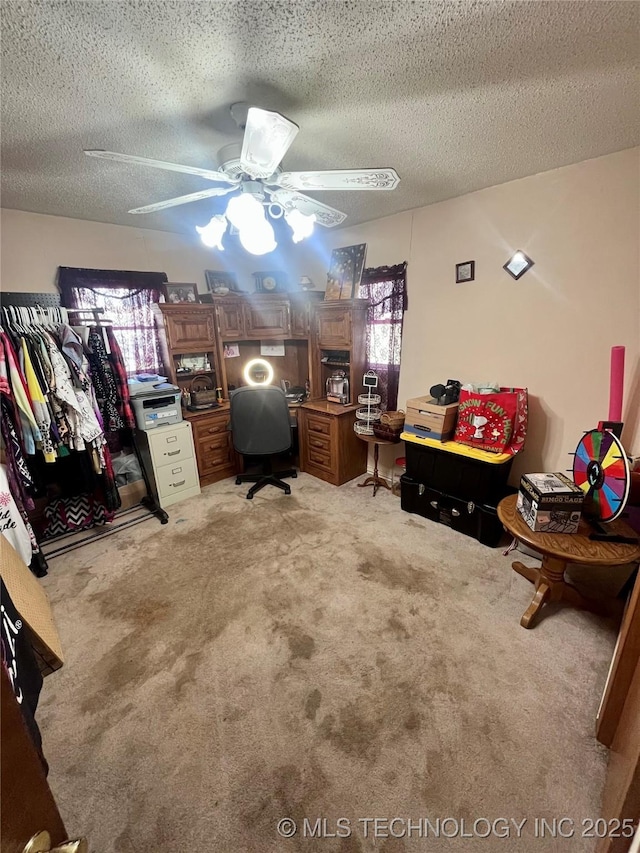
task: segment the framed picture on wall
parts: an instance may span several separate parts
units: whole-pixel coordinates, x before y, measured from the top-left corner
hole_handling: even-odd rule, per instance
[[[356,245],[334,249],[332,253],[325,294],[325,300],[348,299],[356,298],[361,280],[366,254],[366,244],[358,244]]]
[[[473,281],[475,276],[475,263],[474,259],[469,261],[463,262],[456,264],[456,277],[455,279],[456,283],[461,283]]]
[[[197,285],[194,283],[180,283],[168,282],[164,284],[165,296],[166,301],[173,304],[184,303],[196,303],[198,300]]]
[[[205,278],[207,289],[211,292],[227,289],[229,291],[237,292],[239,290],[237,280],[236,274],[232,272],[227,272],[215,270],[205,270]]]

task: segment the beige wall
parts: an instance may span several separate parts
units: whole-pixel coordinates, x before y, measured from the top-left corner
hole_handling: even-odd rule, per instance
[[[632,149],[540,174],[360,226],[330,233],[327,248],[367,242],[367,267],[408,261],[409,309],[405,317],[399,397],[401,408],[409,397],[428,393],[429,386],[453,377],[468,382],[493,380],[507,386],[527,386],[530,394],[530,428],[526,450],[514,464],[513,482],[521,470],[565,470],[572,464],[569,456],[584,432],[608,416],[610,347],[626,346],[624,441],[627,453],[640,454],[640,272],[640,218],[639,149]],[[523,249],[536,264],[517,283],[501,268],[515,249]],[[476,263],[475,282],[455,285],[455,263],[473,259]]]
[[[50,292],[56,290],[55,283],[58,266],[166,272],[170,282],[196,282],[200,293],[207,292],[204,274],[205,269],[231,270],[237,273],[239,288],[254,291],[253,272],[264,270],[264,260],[245,254],[220,253],[204,247],[197,235],[189,236],[151,230],[93,222],[5,209],[1,211],[1,287],[6,291]],[[287,269],[294,282],[307,270],[302,268],[303,250],[296,245],[287,258]],[[267,269],[274,268],[272,259]]]
[[[629,453],[640,455],[640,275],[640,216],[639,149],[632,149],[526,178],[357,227],[328,232],[294,249],[289,260],[291,275],[307,274],[323,289],[331,248],[366,241],[368,266],[408,261],[409,308],[405,320],[399,406],[409,397],[427,393],[432,384],[451,378],[472,381],[496,380],[505,385],[527,385],[530,393],[530,429],[526,450],[514,465],[513,482],[521,470],[564,470],[570,466],[570,456],[583,432],[608,415],[609,357],[611,345],[626,346],[625,415],[624,444]],[[253,289],[250,273],[261,268],[259,258],[220,256],[185,236],[6,210],[2,212],[2,286],[4,290],[52,291],[58,265],[165,271],[172,281],[195,281],[204,292],[204,268],[235,268],[242,288]],[[516,283],[501,267],[518,247],[531,256],[536,265]],[[476,260],[475,282],[455,285],[455,262]]]

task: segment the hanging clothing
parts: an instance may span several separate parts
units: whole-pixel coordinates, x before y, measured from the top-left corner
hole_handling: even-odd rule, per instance
[[[51,435],[51,418],[47,402],[35,372],[27,346],[26,341],[22,338],[22,359],[24,366],[24,374],[27,381],[27,385],[33,408],[34,415],[41,434],[42,449],[46,462],[55,462],[56,456]]]
[[[116,431],[125,427],[125,422],[118,409],[118,390],[113,370],[109,361],[103,338],[98,328],[92,327],[89,331],[89,354],[88,358],[91,374],[102,416],[105,432],[111,432]]]
[[[106,326],[105,330],[110,351],[109,360],[112,366],[117,388],[119,400],[118,403],[118,410],[126,427],[131,428],[135,428],[135,417],[131,406],[127,372],[125,364],[121,350],[113,330],[110,326]]]
[[[0,464],[0,531],[3,537],[8,540],[27,566],[32,560],[32,548],[29,533],[18,507],[11,493],[7,476],[6,466]]]
[[[28,395],[25,382],[20,372],[12,342],[5,333],[0,333],[0,339],[2,343],[0,350],[0,375],[10,381],[14,400],[16,405],[21,427],[22,436],[25,446],[26,452],[31,455],[35,454],[36,444],[42,441],[42,437],[34,416],[30,399]]]

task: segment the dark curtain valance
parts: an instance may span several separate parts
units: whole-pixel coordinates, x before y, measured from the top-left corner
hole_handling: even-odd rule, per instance
[[[92,269],[65,267],[60,266],[58,270],[58,286],[62,296],[62,301],[65,306],[72,307],[71,288],[82,288],[90,290],[109,288],[128,288],[132,290],[155,290],[161,292],[168,276],[162,272],[148,272]]]
[[[394,308],[404,311],[408,310],[408,299],[406,283],[406,277],[407,261],[399,264],[372,268],[364,268],[361,283],[361,295],[369,299],[371,304],[378,305],[392,298]],[[375,286],[384,284],[388,286],[381,288]]]

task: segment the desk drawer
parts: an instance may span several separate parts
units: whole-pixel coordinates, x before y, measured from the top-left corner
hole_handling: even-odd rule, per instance
[[[188,424],[183,423],[174,429],[170,427],[158,429],[158,432],[149,432],[149,443],[154,460],[157,467],[191,457],[194,455],[191,431]]]
[[[195,461],[192,456],[177,462],[171,462],[156,469],[156,477],[159,494],[161,498],[168,498],[179,492],[199,486],[199,482],[197,469]]]
[[[225,417],[218,417],[214,419],[209,419],[194,422],[195,434],[195,440],[199,443],[212,437],[213,436],[228,435],[228,426],[229,420],[228,415]]]
[[[331,420],[328,418],[315,417],[311,415],[307,415],[307,427],[309,434],[320,434],[329,437],[331,433]]]
[[[330,452],[325,452],[309,447],[306,454],[309,464],[321,467],[330,472],[333,470],[332,459]]]
[[[307,439],[310,452],[320,452],[326,454],[331,454],[331,439],[329,435],[324,435],[320,433],[313,432],[309,432]]]

